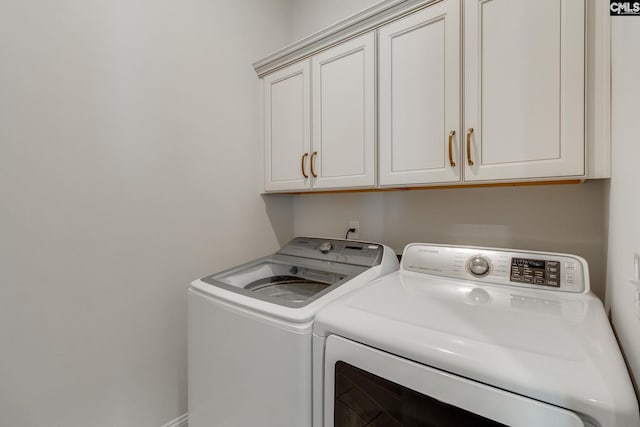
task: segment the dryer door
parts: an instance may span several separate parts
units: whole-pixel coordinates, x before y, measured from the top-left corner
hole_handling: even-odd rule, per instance
[[[547,426],[570,427],[585,427],[584,423],[573,413],[557,407],[533,400],[422,365],[331,334],[326,340],[324,371],[324,427],[395,426],[428,427],[458,425],[532,427]]]

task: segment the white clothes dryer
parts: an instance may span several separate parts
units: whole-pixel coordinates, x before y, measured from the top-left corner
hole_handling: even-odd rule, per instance
[[[378,243],[304,237],[297,237],[273,254],[222,272],[193,281],[188,291],[188,398],[190,427],[310,427],[312,419],[312,324],[318,310],[330,302],[367,284],[374,279],[398,269],[398,260],[393,250]]]
[[[405,248],[400,270],[375,281],[365,288],[329,305],[317,315],[314,330],[314,427],[341,427],[512,426],[521,427],[640,427],[638,405],[627,370],[601,302],[589,290],[588,268],[584,259],[573,255],[470,247],[452,247],[428,244],[411,244]]]

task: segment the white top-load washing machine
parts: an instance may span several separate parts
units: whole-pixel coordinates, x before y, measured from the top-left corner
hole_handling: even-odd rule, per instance
[[[587,263],[581,258],[573,255],[468,247],[451,247],[427,244],[412,244],[405,248],[401,269],[328,306],[317,315],[314,330],[314,426],[357,427],[443,426],[612,427],[640,427],[637,401],[624,362],[601,303],[589,290]]]
[[[328,303],[368,283],[374,279],[397,270],[399,263],[393,250],[381,244],[344,240],[297,237],[273,254],[222,272],[194,281],[188,291],[188,394],[190,427],[310,427],[312,420],[312,325],[317,311]]]

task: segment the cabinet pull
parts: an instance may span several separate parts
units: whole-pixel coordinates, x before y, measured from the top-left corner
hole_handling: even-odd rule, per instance
[[[317,176],[316,172],[315,174],[314,164],[314,160],[316,156],[319,153],[316,151],[314,151],[311,156],[310,162],[310,166],[311,174],[315,179]]]
[[[473,128],[469,128],[467,131],[466,135],[467,155],[467,161],[469,166],[473,166],[474,164],[473,160],[471,158],[471,136],[474,130]]]
[[[452,148],[453,142],[453,138],[455,135],[455,130],[451,130],[449,134],[448,141],[448,151],[450,166],[455,168],[456,164],[453,159]]]
[[[304,153],[302,156],[301,161],[301,172],[303,176],[305,179],[309,178],[308,174],[305,171],[305,160],[308,156],[308,153]]]

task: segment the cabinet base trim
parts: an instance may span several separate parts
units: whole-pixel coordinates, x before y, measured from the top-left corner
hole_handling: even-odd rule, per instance
[[[405,191],[420,190],[436,190],[460,188],[479,188],[502,187],[516,187],[554,185],[561,185],[580,184],[586,181],[583,179],[577,179],[573,180],[539,181],[524,182],[496,183],[460,184],[425,186],[396,187],[382,188],[353,189],[337,190],[325,190],[297,192],[275,193],[263,193],[264,195],[275,194],[307,195],[318,194],[358,193],[371,192]]]

